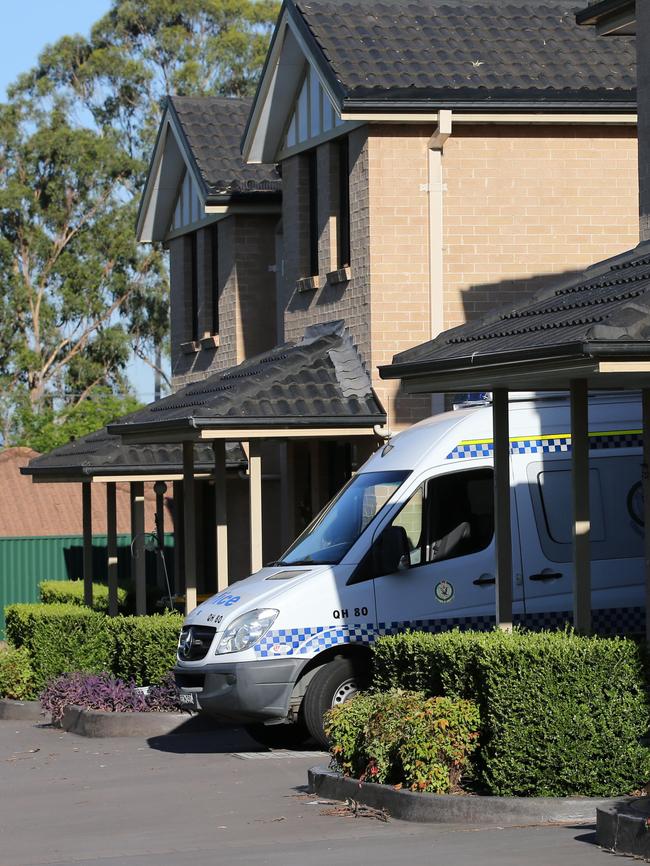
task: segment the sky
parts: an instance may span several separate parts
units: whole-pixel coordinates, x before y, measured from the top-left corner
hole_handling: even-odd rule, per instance
[[[93,23],[110,9],[110,0],[0,0],[0,8],[2,12],[2,26],[0,30],[0,98],[6,98],[6,88],[20,73],[28,70],[36,61],[41,50],[48,44],[67,34],[80,33],[87,36]]]
[[[33,66],[43,48],[66,34],[80,33],[87,36],[93,23],[105,14],[111,6],[111,0],[0,0],[0,11],[2,15],[2,25],[0,29],[0,100],[6,99],[6,89],[20,74]],[[145,402],[153,400],[153,372],[141,362],[134,361],[129,367],[128,374],[138,397]]]

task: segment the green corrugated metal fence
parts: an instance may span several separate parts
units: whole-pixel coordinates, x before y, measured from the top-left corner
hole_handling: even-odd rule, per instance
[[[4,609],[6,605],[18,602],[38,602],[38,584],[43,580],[81,579],[83,574],[82,558],[83,540],[81,536],[27,537],[0,538],[0,639],[4,639]],[[93,577],[95,581],[107,581],[106,547],[106,535],[94,535],[93,540]],[[129,581],[131,573],[130,535],[119,535],[118,540],[118,579],[122,582]],[[173,587],[173,557],[170,552],[173,547],[173,534],[165,534],[165,540],[167,569]],[[147,583],[156,583],[156,553],[147,549]]]

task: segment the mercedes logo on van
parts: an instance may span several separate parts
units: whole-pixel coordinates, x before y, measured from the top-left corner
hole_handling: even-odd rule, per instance
[[[179,641],[179,655],[186,659],[190,657],[194,639],[193,632],[190,627],[186,632],[182,632]]]

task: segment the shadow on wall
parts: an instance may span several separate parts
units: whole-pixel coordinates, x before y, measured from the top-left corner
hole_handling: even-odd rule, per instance
[[[573,280],[582,273],[582,269],[527,276],[523,278],[471,285],[461,291],[464,322],[475,322],[491,314],[495,315],[503,310],[515,307],[542,290],[560,286]],[[409,395],[400,383],[391,402],[390,423],[400,428],[432,415],[432,406],[431,395]],[[399,351],[405,351],[410,346],[402,346]]]
[[[578,269],[537,275],[530,275],[525,277],[488,283],[481,283],[467,287],[461,291],[465,321],[474,321],[491,313],[497,313],[503,310],[520,304],[542,290],[561,286],[576,278],[582,273],[582,269]]]

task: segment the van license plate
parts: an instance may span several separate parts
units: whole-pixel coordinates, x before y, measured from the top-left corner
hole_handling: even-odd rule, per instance
[[[193,707],[198,708],[198,696],[193,693],[180,693],[179,698],[181,705],[189,706]]]

